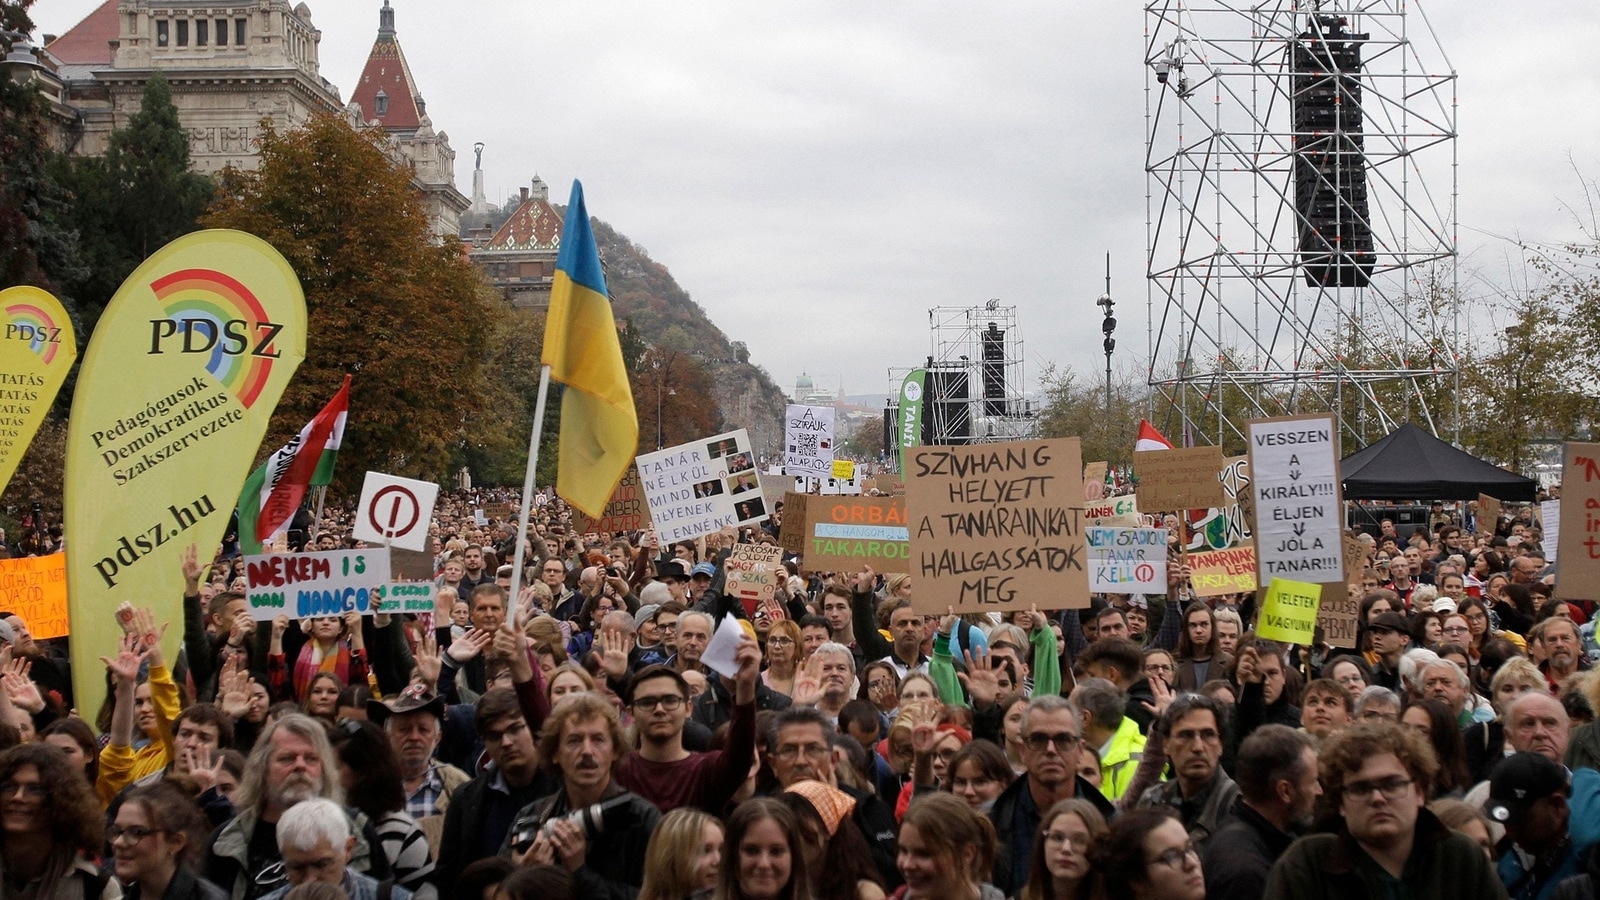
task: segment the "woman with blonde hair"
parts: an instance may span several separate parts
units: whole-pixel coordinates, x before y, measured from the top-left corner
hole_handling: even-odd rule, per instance
[[[798,623],[791,619],[781,619],[771,623],[767,633],[766,644],[768,667],[760,676],[762,681],[769,689],[787,696],[793,695],[799,661],[802,636]]]
[[[551,706],[569,695],[597,690],[597,682],[587,670],[571,662],[566,662],[554,668],[546,680],[547,698]]]
[[[1491,721],[1473,723],[1464,730],[1463,741],[1467,767],[1474,782],[1487,781],[1494,767],[1506,756],[1505,724],[1511,703],[1524,692],[1548,690],[1544,676],[1527,658],[1518,656],[1508,660],[1496,671],[1490,683],[1490,701],[1498,716]]]
[[[682,807],[667,814],[652,833],[646,852],[644,881],[637,900],[682,900],[709,896],[716,885],[721,861],[724,830],[720,821],[702,811],[689,807]]]
[[[917,797],[907,810],[898,833],[897,865],[906,884],[892,895],[895,900],[1000,900],[1005,894],[987,882],[996,851],[997,839],[992,823],[950,793],[934,792]]]

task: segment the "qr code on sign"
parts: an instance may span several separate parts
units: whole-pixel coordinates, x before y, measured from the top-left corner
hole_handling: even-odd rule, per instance
[[[789,448],[791,454],[800,456],[815,457],[819,452],[819,434],[800,434],[795,436]]]

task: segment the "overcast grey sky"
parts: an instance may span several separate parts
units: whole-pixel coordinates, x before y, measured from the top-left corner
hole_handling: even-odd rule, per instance
[[[538,173],[563,203],[572,177],[583,179],[590,209],[649,250],[724,330],[788,388],[802,369],[851,393],[887,392],[889,367],[915,365],[929,353],[928,308],[975,305],[993,297],[1018,308],[1030,380],[1049,361],[1092,374],[1102,367],[1097,298],[1109,249],[1119,309],[1119,360],[1142,363],[1145,344],[1144,13],[1134,0],[954,3],[545,0],[395,0],[399,36],[436,128],[448,133],[458,154],[457,185],[470,194],[473,142],[483,141],[490,200],[502,199]],[[1424,7],[1459,78],[1459,141],[1463,276],[1504,280],[1510,245],[1489,235],[1556,241],[1577,234],[1563,203],[1581,199],[1579,177],[1600,178],[1600,4],[1562,0],[1435,0]],[[347,101],[376,34],[381,0],[308,0],[321,35],[321,68]],[[41,32],[60,33],[97,5],[97,0],[40,0],[32,12]],[[1426,172],[1430,184],[1448,187],[1448,171]]]

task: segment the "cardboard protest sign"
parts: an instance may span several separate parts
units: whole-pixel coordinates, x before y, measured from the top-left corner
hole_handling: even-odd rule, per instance
[[[1217,475],[1223,466],[1222,448],[1215,446],[1196,447],[1135,452],[1135,470],[1138,480],[1139,505],[1145,510],[1155,512],[1197,509],[1222,506],[1226,498]]]
[[[432,580],[436,574],[433,554],[425,551],[414,551],[391,547],[389,556],[392,578],[408,581],[425,581]]]
[[[744,603],[748,615],[752,615],[758,605],[773,598],[776,586],[776,573],[773,567],[782,560],[782,548],[774,545],[738,543],[734,545],[725,564],[725,592]]]
[[[1254,530],[1259,569],[1258,580],[1269,583],[1276,578],[1290,577],[1306,583],[1342,583],[1344,578],[1341,488],[1339,478],[1337,431],[1330,415],[1315,415],[1250,421],[1246,426],[1250,457],[1251,489],[1255,502],[1256,516]]]
[[[1267,639],[1307,646],[1313,643],[1323,587],[1317,584],[1275,578],[1269,583],[1256,631],[1259,636]]]
[[[1351,598],[1347,585],[1341,584],[1322,585],[1321,603],[1318,611],[1316,625],[1322,632],[1324,642],[1339,648],[1356,649],[1357,624],[1359,615],[1359,598]]]
[[[607,532],[628,532],[648,530],[651,526],[650,514],[641,485],[637,465],[630,465],[609,498],[599,518],[593,518],[576,509],[572,510],[574,529],[581,534]]]
[[[22,617],[34,639],[63,637],[69,634],[67,579],[65,553],[55,553],[45,556],[0,560],[0,608]]]
[[[910,549],[904,497],[870,497],[834,496],[810,498],[807,502],[806,543],[801,555],[804,569],[815,572],[858,571],[865,564],[877,571],[901,572],[908,570]]]
[[[786,449],[784,473],[797,476],[827,477],[832,474],[834,425],[834,409],[830,407],[791,404],[786,407],[785,422],[785,437]]]
[[[1346,534],[1342,536],[1342,549],[1344,565],[1345,583],[1357,583],[1367,566],[1367,545],[1357,537]]]
[[[785,475],[762,472],[758,474],[758,480],[765,500],[769,509],[774,508],[777,503],[783,501],[786,493],[795,490],[795,478]]]
[[[1493,534],[1502,513],[1502,505],[1499,500],[1486,494],[1480,493],[1478,499],[1476,533]]]
[[[1188,557],[1193,590],[1197,596],[1208,597],[1234,593],[1252,592],[1258,587],[1257,576],[1257,561],[1254,547],[1248,545],[1221,550],[1191,553]]]
[[[1077,437],[1020,442],[908,448],[906,452],[906,503],[911,544],[910,571],[918,580],[913,603],[926,614],[941,614],[951,605],[959,613],[1025,609],[1035,602],[1043,608],[1083,608],[1089,605],[1086,537],[1084,533],[1081,449]]]
[[[1222,486],[1224,499],[1223,505],[1189,512],[1188,547],[1190,552],[1226,549],[1252,539],[1252,533],[1249,523],[1249,469],[1247,456],[1225,458],[1217,477]]]
[[[1089,569],[1089,590],[1098,593],[1164,593],[1167,589],[1167,531],[1163,528],[1127,528],[1091,526],[1086,528]]]
[[[388,552],[381,548],[251,556],[245,556],[247,610],[254,620],[269,621],[280,615],[298,618],[338,615],[353,611],[366,615],[376,612],[372,588],[391,581]]]
[[[381,584],[375,587],[375,612],[386,614],[432,614],[435,609],[436,588],[433,582]]]
[[[1136,495],[1125,495],[1091,502],[1084,509],[1085,522],[1089,525],[1115,527],[1137,527],[1140,522]]]
[[[1600,443],[1569,443],[1565,446],[1561,503],[1563,520],[1557,534],[1552,538],[1547,535],[1547,545],[1559,543],[1560,566],[1557,577],[1558,596],[1569,599],[1600,600]]]
[[[784,509],[779,534],[779,544],[785,552],[798,555],[804,552],[807,536],[806,524],[808,508],[808,495],[791,491],[784,495]]]
[[[747,431],[741,429],[636,457],[637,467],[648,510],[660,540],[665,543],[691,539],[730,526],[740,526],[763,521],[769,516]]]

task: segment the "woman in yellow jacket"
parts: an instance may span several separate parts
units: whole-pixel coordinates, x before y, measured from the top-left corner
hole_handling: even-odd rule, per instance
[[[115,704],[108,743],[100,753],[96,791],[102,803],[109,805],[122,790],[140,779],[165,769],[174,757],[172,724],[181,712],[179,691],[164,663],[159,645],[160,633],[155,627],[153,613],[147,609],[136,611],[124,606],[117,614],[126,634],[116,660],[101,657],[114,679]],[[148,678],[142,684],[138,679],[140,666],[148,660]]]

